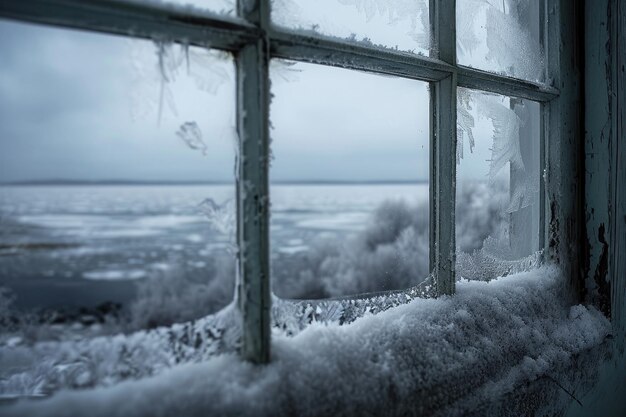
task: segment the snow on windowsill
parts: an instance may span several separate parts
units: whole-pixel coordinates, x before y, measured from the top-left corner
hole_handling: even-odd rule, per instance
[[[203,362],[179,365],[150,378],[122,382],[113,386],[80,391],[63,391],[46,400],[25,401],[0,409],[0,414],[20,416],[87,415],[93,416],[222,415],[332,415],[429,414],[458,415],[484,401],[509,394],[524,384],[550,374],[553,368],[600,344],[610,332],[610,322],[596,308],[580,305],[569,307],[563,297],[564,282],[557,267],[545,266],[535,270],[512,275],[489,282],[459,281],[456,296],[436,299],[417,299],[375,315],[367,315],[347,325],[313,323],[292,338],[277,330],[273,334],[273,362],[265,367],[243,362],[233,353],[212,357]]]

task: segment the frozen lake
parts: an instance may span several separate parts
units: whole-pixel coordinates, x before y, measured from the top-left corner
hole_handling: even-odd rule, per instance
[[[74,186],[0,186],[0,286],[10,287],[17,297],[17,307],[78,306],[91,306],[107,301],[126,303],[135,296],[135,284],[155,274],[167,273],[192,275],[198,280],[210,280],[216,258],[232,258],[234,234],[234,187],[225,185],[127,185],[119,186],[100,185]],[[311,242],[321,237],[342,241],[365,229],[373,213],[383,202],[404,200],[413,206],[428,199],[428,184],[308,184],[286,185],[272,185],[271,242],[273,258],[306,252]]]

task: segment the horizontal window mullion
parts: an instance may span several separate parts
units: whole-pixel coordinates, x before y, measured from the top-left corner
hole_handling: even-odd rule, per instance
[[[341,67],[350,69],[363,70],[425,81],[439,81],[457,72],[459,86],[542,102],[548,101],[558,96],[559,90],[553,87],[462,66],[455,67],[444,62],[433,58],[396,51],[382,49],[370,46],[327,37],[302,35],[295,32],[273,29],[270,35],[272,56],[274,57]]]
[[[156,3],[145,3],[108,0],[30,0],[28,1],[8,1],[0,2],[0,17],[36,23],[45,24],[105,33],[151,39],[164,39],[184,42],[189,44],[231,51],[236,51],[260,37],[259,29],[240,19],[208,12],[175,6],[160,5]]]
[[[458,86],[473,89],[530,100],[540,102],[547,102],[559,96],[559,91],[557,88],[528,81],[513,78],[468,67],[458,66],[457,72],[458,74]]]
[[[420,55],[380,48],[361,43],[350,42],[342,39],[322,36],[310,36],[291,31],[274,28],[270,31],[271,53],[273,57],[340,67],[349,69],[360,70],[426,81],[437,81],[449,76],[455,71],[454,67],[438,60]]]

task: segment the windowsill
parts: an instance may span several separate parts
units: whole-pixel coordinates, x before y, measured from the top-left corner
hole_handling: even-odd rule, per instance
[[[88,410],[91,415],[191,415],[199,410],[208,415],[345,415],[365,410],[374,415],[393,413],[441,414],[441,404],[448,404],[443,414],[457,414],[462,410],[474,409],[486,401],[513,395],[520,386],[554,377],[551,371],[602,343],[610,331],[610,323],[596,308],[579,305],[571,307],[563,300],[564,284],[558,269],[553,266],[545,266],[533,271],[517,274],[489,282],[458,282],[456,296],[436,299],[419,299],[375,315],[368,315],[344,326],[314,323],[295,336],[288,337],[277,331],[273,337],[273,362],[264,368],[241,361],[235,353],[217,356],[200,363],[180,365],[151,378],[123,382],[111,387],[75,392],[62,392],[45,401],[25,401],[5,409],[16,415],[82,415]]]

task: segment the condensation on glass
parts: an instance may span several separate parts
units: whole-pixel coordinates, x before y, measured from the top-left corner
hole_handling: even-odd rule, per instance
[[[430,46],[429,33],[429,0],[408,1],[404,0],[272,0],[272,23],[278,26],[313,34],[336,37],[349,41],[427,55]]]
[[[457,55],[459,64],[518,78],[532,81],[545,82],[545,58],[542,35],[543,0],[457,0],[456,19],[457,23]]]
[[[271,253],[273,290],[279,297],[300,299],[323,298],[406,288],[419,284],[429,275],[429,128],[427,83],[315,65],[274,59],[270,68],[273,98],[271,108],[272,163],[270,169],[272,207],[271,218]]]
[[[458,93],[458,135],[456,217],[456,238],[458,258],[457,273],[458,278],[491,278],[508,273],[520,260],[527,260],[535,256],[542,246],[540,215],[541,150],[540,145],[540,105],[535,102],[459,88]]]
[[[49,338],[66,340],[152,327],[195,319],[216,311],[232,301],[234,289],[235,251],[234,244],[234,166],[236,143],[234,131],[235,71],[231,55],[172,43],[146,41],[2,21],[0,25],[0,48],[4,53],[0,65],[0,264],[0,284],[3,300],[12,300],[10,313],[17,325],[3,332],[3,340],[11,335],[16,343],[35,343]],[[21,334],[21,319],[29,323],[28,335]],[[24,395],[36,395],[24,387]]]

